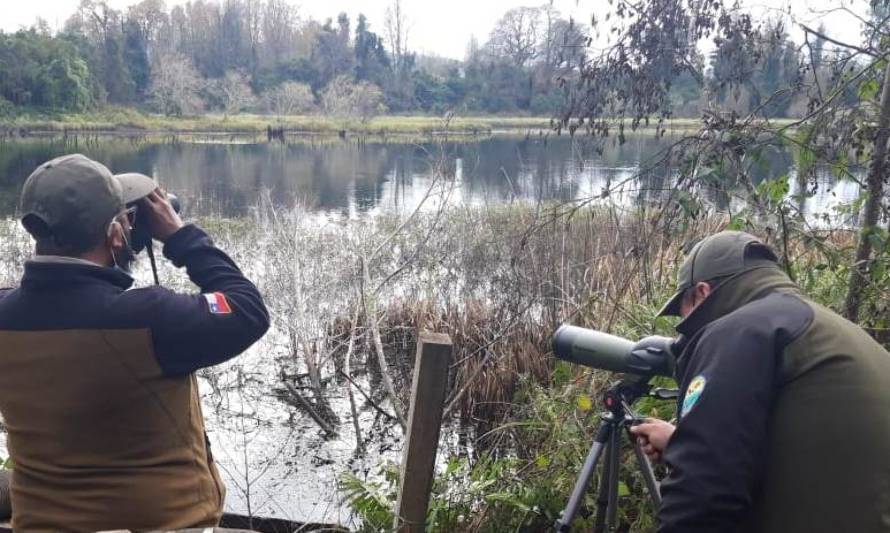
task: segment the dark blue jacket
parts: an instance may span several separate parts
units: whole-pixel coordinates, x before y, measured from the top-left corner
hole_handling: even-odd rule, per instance
[[[0,330],[127,329],[149,328],[157,361],[167,376],[180,375],[223,362],[241,353],[265,334],[269,326],[269,315],[259,292],[226,254],[215,246],[209,236],[195,225],[187,225],[170,237],[164,247],[164,255],[178,267],[186,267],[190,280],[198,286],[202,294],[179,294],[160,286],[128,290],[134,281],[131,277],[118,269],[76,264],[27,262],[20,288],[0,293]]]

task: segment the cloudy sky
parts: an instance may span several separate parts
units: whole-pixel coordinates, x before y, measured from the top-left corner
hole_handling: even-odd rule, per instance
[[[545,0],[402,0],[411,24],[409,45],[413,50],[462,59],[468,41],[473,34],[483,42],[497,19],[510,8],[526,5],[541,5]],[[760,16],[788,11],[795,17],[815,26],[821,21],[825,23],[829,35],[847,41],[855,42],[860,36],[860,25],[856,18],[844,9],[860,14],[866,13],[868,0],[742,0],[743,4]],[[0,30],[11,31],[31,25],[37,17],[43,17],[54,28],[59,28],[76,7],[78,0],[0,0],[3,4],[0,19]],[[384,13],[389,0],[292,0],[303,16],[323,20],[345,10],[354,19],[360,11],[368,17],[372,29],[382,33]],[[586,22],[592,13],[602,10],[606,0],[553,0],[554,6],[566,17],[571,16]],[[139,0],[108,0],[116,8],[123,8]],[[185,3],[185,0],[167,0],[167,6]]]

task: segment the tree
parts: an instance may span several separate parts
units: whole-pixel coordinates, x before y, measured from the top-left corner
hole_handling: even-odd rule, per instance
[[[403,8],[401,0],[393,0],[386,10],[384,26],[387,38],[389,42],[389,48],[393,58],[391,66],[396,76],[400,76],[403,72],[407,70],[408,63],[407,59],[409,54],[408,44],[409,34],[409,23],[406,11]]]
[[[136,95],[136,87],[124,57],[123,35],[122,31],[123,23],[121,13],[110,7],[105,0],[81,0],[77,11],[66,23],[66,31],[82,33],[94,46],[94,54],[89,60],[91,69],[102,82],[108,99],[113,102],[124,103],[132,102]]]
[[[263,100],[268,111],[280,117],[308,112],[314,109],[315,100],[311,89],[307,84],[294,82],[285,82],[280,85],[269,90],[263,95]]]
[[[389,59],[380,37],[369,29],[367,19],[363,14],[359,14],[355,32],[354,50],[355,62],[355,77],[359,80],[368,80],[376,82],[383,81],[390,66]]]
[[[339,75],[350,73],[353,69],[354,56],[349,43],[349,20],[345,13],[341,13],[338,24],[338,29],[333,28],[330,18],[316,36],[316,44],[312,54],[312,60],[318,73],[318,86],[324,86]]]
[[[537,57],[541,49],[542,23],[542,8],[520,7],[507,11],[496,24],[489,38],[488,47],[494,56],[507,59],[514,65],[521,68],[526,66]],[[545,49],[548,48],[545,42]]]
[[[763,117],[786,117],[792,101],[792,92],[784,89],[794,87],[801,73],[801,59],[794,44],[790,42],[783,24],[779,21],[769,21],[763,28],[751,34],[749,41],[739,34],[722,42],[712,56],[712,76],[709,82],[722,104],[729,104],[738,112],[747,113],[755,109]]]
[[[341,75],[330,82],[321,95],[322,108],[326,114],[340,118],[357,118],[363,122],[367,121],[386,110],[383,104],[383,95],[379,87],[365,81],[355,82],[348,76]]]
[[[226,71],[225,76],[217,82],[217,91],[220,102],[226,116],[237,113],[253,105],[255,101],[255,97],[250,85],[250,81],[249,77],[242,73],[234,70]]]
[[[272,64],[276,65],[286,60],[295,37],[296,31],[297,11],[285,0],[268,0],[263,14],[262,33],[266,54],[272,59]]]
[[[148,54],[148,41],[141,26],[129,19],[124,23],[124,42],[123,57],[134,84],[137,99],[144,99],[150,80],[150,64]]]
[[[811,44],[807,38],[807,42],[809,49],[811,65],[816,72],[822,67],[825,57],[825,46],[826,42],[824,35],[826,31],[825,24],[821,22],[817,30],[820,33],[815,38]]]
[[[415,63],[415,56],[409,51],[410,22],[401,0],[392,0],[385,12],[384,29],[389,46],[391,57],[390,66],[392,75],[385,85],[387,96],[387,100],[391,108],[398,110],[410,109],[414,105],[413,84],[410,79]]]
[[[142,41],[147,54],[150,55],[155,52],[157,47],[162,45],[161,38],[162,33],[169,24],[169,18],[164,0],[144,0],[129,7],[127,13],[127,23],[135,27]]]
[[[80,55],[77,47],[65,38],[53,37],[46,33],[34,29],[9,35],[0,34],[0,98],[13,104],[24,106],[36,106],[79,111],[87,109],[95,102],[92,75],[86,61]]]
[[[181,115],[194,113],[203,109],[203,103],[199,95],[204,85],[204,81],[189,59],[183,55],[174,53],[169,55],[159,57],[152,71],[152,79],[149,93],[152,102],[158,111],[166,115]]]
[[[50,106],[77,111],[81,111],[88,108],[92,101],[89,83],[89,70],[86,64],[82,59],[70,55],[53,58],[42,76],[44,85],[43,96],[45,103]]]

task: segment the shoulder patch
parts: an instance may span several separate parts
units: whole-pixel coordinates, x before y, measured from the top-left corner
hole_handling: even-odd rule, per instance
[[[707,381],[704,375],[698,375],[692,380],[687,388],[681,408],[680,418],[684,416],[694,407],[701,397],[705,388]]]
[[[217,292],[213,293],[202,294],[208,303],[210,313],[215,314],[231,314],[232,310],[228,302],[223,293]]]

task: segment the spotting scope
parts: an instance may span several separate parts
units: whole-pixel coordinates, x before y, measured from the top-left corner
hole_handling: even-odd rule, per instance
[[[664,376],[673,377],[674,363],[673,353],[678,340],[669,337],[653,336],[646,337],[636,343],[627,339],[598,331],[569,325],[562,325],[553,336],[553,350],[556,357],[573,363],[614,372],[635,374],[646,376]]]

